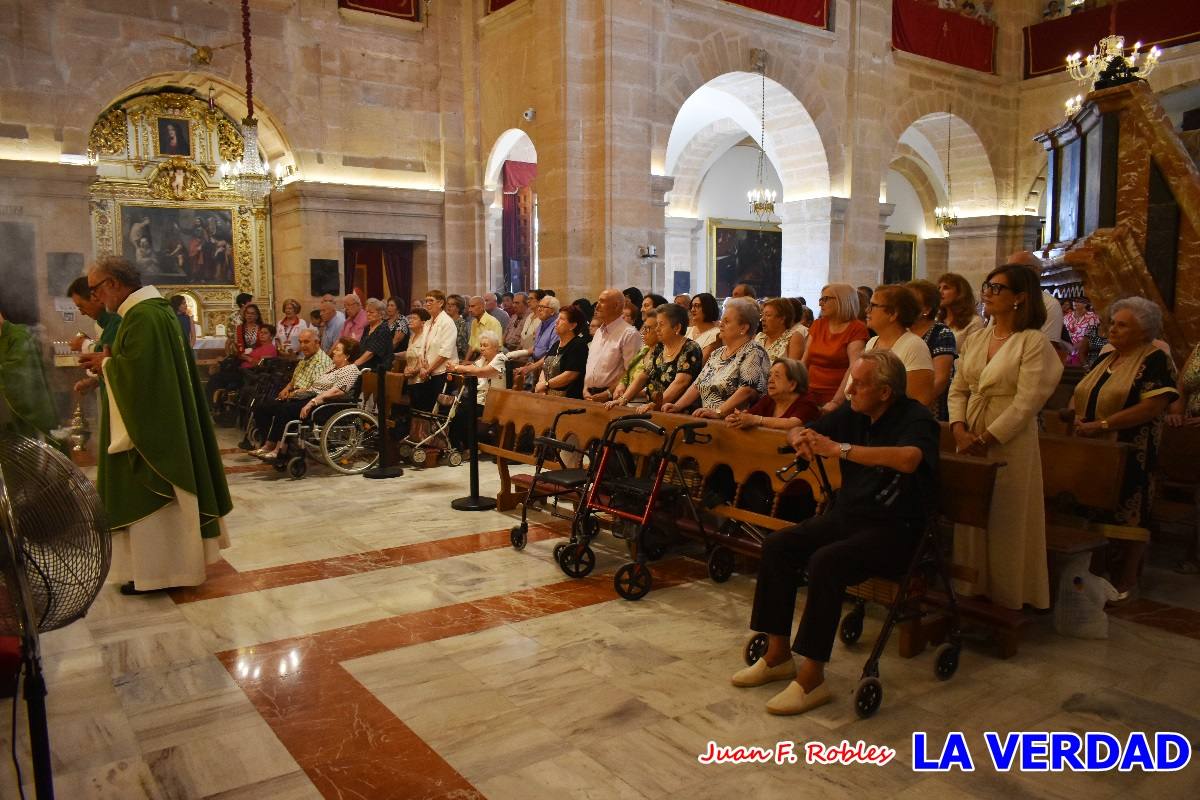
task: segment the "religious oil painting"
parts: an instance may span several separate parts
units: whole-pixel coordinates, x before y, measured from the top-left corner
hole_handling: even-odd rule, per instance
[[[190,157],[192,153],[190,134],[189,120],[181,118],[165,117],[159,117],[157,121],[158,144],[157,153],[163,156],[185,156]]]
[[[144,282],[165,285],[232,285],[234,281],[233,209],[228,207],[171,207],[128,204],[121,207],[121,223],[123,255],[139,269]]]
[[[885,241],[883,279],[883,284],[891,284],[907,282],[913,279],[916,271],[917,251],[917,236],[908,234],[886,234]]]
[[[782,248],[782,233],[776,224],[714,219],[709,219],[709,270],[716,297],[721,298],[729,297],[737,284],[747,284],[754,288],[758,297],[775,297],[780,295]]]

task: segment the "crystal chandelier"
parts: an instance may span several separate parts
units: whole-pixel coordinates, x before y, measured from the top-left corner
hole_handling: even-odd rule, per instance
[[[747,193],[747,199],[750,205],[751,211],[760,221],[764,221],[774,215],[775,209],[776,191],[767,187],[764,179],[765,147],[765,67],[766,53],[762,51],[756,51],[757,60],[756,64],[761,76],[761,105],[759,150],[757,168],[756,187]]]
[[[1079,52],[1069,55],[1066,60],[1069,74],[1076,81],[1088,85],[1089,90],[1107,88],[1146,78],[1157,66],[1160,54],[1158,47],[1151,47],[1138,67],[1141,42],[1137,42],[1130,51],[1126,52],[1124,36],[1114,35],[1104,37],[1084,60]]]
[[[952,205],[952,188],[950,164],[952,111],[947,111],[947,129],[945,175],[946,179],[946,206],[937,206],[934,211],[936,224],[948,234],[958,221],[958,210]]]
[[[222,187],[240,195],[252,206],[261,205],[272,190],[281,186],[282,168],[273,179],[266,159],[260,157],[258,141],[258,122],[254,115],[252,79],[250,17],[249,0],[241,0],[246,79],[247,117],[242,120],[243,152],[240,160],[233,162],[223,162],[219,169]]]

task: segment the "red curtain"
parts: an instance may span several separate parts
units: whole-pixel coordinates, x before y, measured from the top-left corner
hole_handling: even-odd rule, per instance
[[[502,169],[503,185],[503,193],[508,194],[514,193],[519,189],[532,183],[536,176],[537,170],[537,163],[519,162],[509,160],[504,162]]]
[[[517,0],[488,0],[487,13],[492,13],[500,10],[516,1]]]
[[[384,246],[383,257],[383,270],[386,277],[388,293],[398,298],[403,304],[403,310],[406,311],[412,295],[412,272],[413,246],[411,242],[391,242]]]
[[[533,288],[525,284],[531,269],[528,242],[523,242],[523,232],[527,234],[531,221],[522,211],[518,192],[531,185],[537,174],[537,163],[505,161],[502,169],[503,187],[502,228],[502,257],[506,289],[523,290]]]
[[[989,73],[994,72],[995,39],[997,28],[993,25],[927,4],[921,0],[893,0],[892,29],[892,41],[894,48],[951,64]]]
[[[727,0],[727,2],[772,15],[823,28],[828,27],[828,10],[829,0]]]
[[[1086,56],[1102,38],[1113,32],[1124,36],[1127,46],[1141,40],[1144,50],[1152,46],[1167,47],[1200,40],[1200,3],[1195,0],[1129,0],[1106,7],[1101,7],[1024,28],[1024,77],[1029,78],[1064,70],[1066,56],[1077,51]]]
[[[406,20],[415,21],[419,19],[417,0],[339,0],[338,5],[343,8],[380,14]]]

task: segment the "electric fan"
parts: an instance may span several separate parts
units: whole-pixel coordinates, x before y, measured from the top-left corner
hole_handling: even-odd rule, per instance
[[[12,435],[0,437],[0,638],[20,642],[19,669],[23,669],[35,787],[38,798],[53,798],[49,740],[45,700],[46,689],[40,661],[38,634],[61,628],[83,617],[103,585],[110,565],[111,543],[108,526],[98,494],[90,481],[60,452],[39,441]],[[15,686],[17,675],[11,673],[0,678]]]

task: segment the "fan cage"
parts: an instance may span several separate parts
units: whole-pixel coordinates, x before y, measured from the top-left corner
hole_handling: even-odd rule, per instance
[[[102,504],[93,484],[60,452],[41,442],[18,436],[0,437],[0,477],[11,515],[12,531],[7,518],[1,521],[12,547],[0,549],[0,569],[4,591],[0,591],[0,635],[20,635],[22,626],[15,605],[20,597],[15,570],[23,571],[32,604],[28,614],[41,633],[61,628],[83,617],[103,585],[111,562],[111,539]],[[20,554],[14,564],[11,552]]]

